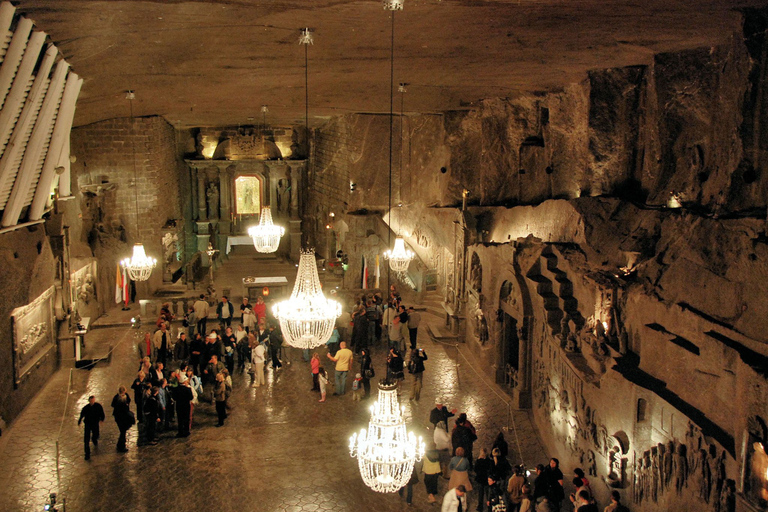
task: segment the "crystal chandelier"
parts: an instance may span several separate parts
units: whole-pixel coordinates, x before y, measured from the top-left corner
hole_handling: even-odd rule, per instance
[[[331,336],[336,320],[341,314],[341,305],[336,301],[327,299],[322,292],[315,259],[314,250],[302,251],[295,286],[289,299],[278,303],[273,308],[274,317],[279,321],[285,342],[291,346],[303,349],[310,349],[323,345]]]
[[[350,437],[350,455],[357,458],[361,475],[365,484],[376,492],[396,492],[408,482],[414,469],[414,464],[424,455],[424,444],[421,438],[417,440],[413,432],[407,432],[402,410],[397,399],[397,383],[392,384],[379,382],[378,399],[371,408],[371,417],[367,431],[363,429]]]
[[[120,262],[121,266],[127,271],[130,278],[134,281],[144,281],[148,280],[154,267],[156,266],[157,260],[147,256],[142,243],[136,243],[133,248],[132,257],[124,259]],[[136,211],[136,233],[138,237],[139,230],[138,180],[137,171],[135,145],[135,140],[132,146],[133,154],[133,160],[134,180],[133,187],[135,191]],[[126,96],[130,104],[131,131],[133,132],[134,128],[134,122],[132,104],[136,94],[132,91],[127,91]]]
[[[259,225],[248,228],[248,234],[252,239],[256,250],[261,253],[272,253],[277,251],[281,238],[286,231],[283,227],[274,225],[272,220],[271,207],[262,207]]]
[[[395,272],[405,272],[415,255],[413,251],[406,249],[403,238],[398,236],[395,241],[394,248],[385,252],[384,257],[389,260],[390,268]]]
[[[157,262],[155,258],[147,257],[142,243],[136,243],[133,248],[133,253],[131,258],[123,259],[120,263],[122,267],[126,269],[130,278],[134,281],[146,281],[149,277]]]

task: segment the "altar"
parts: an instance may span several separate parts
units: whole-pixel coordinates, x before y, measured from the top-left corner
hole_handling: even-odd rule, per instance
[[[229,235],[227,237],[226,250],[226,254],[229,254],[231,252],[232,246],[239,245],[249,245],[253,246],[253,241],[251,237],[247,235]]]
[[[243,296],[248,298],[251,303],[254,303],[258,297],[264,297],[264,299],[281,299],[287,297],[289,293],[288,288],[288,282],[286,278],[282,276],[274,277],[254,277],[250,276],[243,279],[244,292]]]

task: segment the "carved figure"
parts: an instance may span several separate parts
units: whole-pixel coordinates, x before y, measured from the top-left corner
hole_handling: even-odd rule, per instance
[[[622,329],[621,333],[619,337],[619,353],[622,355],[626,355],[628,351],[629,338],[628,333],[626,329]]]
[[[633,502],[639,504],[642,498],[641,493],[642,486],[641,477],[641,461],[636,461],[633,467],[633,491],[632,489]]]
[[[720,505],[720,512],[735,512],[735,480],[729,479],[725,481],[724,487],[719,497]]]
[[[569,326],[570,318],[568,314],[566,313],[563,317],[560,323],[560,333],[562,336],[567,338],[571,331]]]
[[[650,475],[651,483],[650,481],[651,498],[655,504],[658,500],[658,492],[660,481],[660,468],[659,455],[657,447],[653,447],[651,450],[651,464]]]
[[[673,458],[673,463],[675,478],[675,487],[678,494],[682,492],[683,487],[687,487],[688,466],[688,462],[686,454],[687,448],[685,444],[678,444],[676,453]]]
[[[698,468],[698,451],[700,448],[700,444],[698,440],[698,429],[690,420],[688,423],[688,428],[685,434],[685,443],[687,447],[688,465],[690,473],[694,473]]]
[[[488,341],[489,337],[489,332],[486,319],[485,318],[482,310],[478,309],[475,316],[476,322],[476,331],[480,342],[483,345]]]
[[[674,463],[674,456],[675,446],[674,441],[669,441],[664,451],[662,463],[663,473],[663,488],[668,490],[671,486]]]
[[[586,464],[588,471],[589,476],[597,476],[596,456],[593,450],[588,450],[586,453]]]
[[[699,452],[699,461],[701,468],[699,475],[699,498],[703,499],[707,503],[709,503],[712,479],[709,457],[705,449],[701,449]]]
[[[576,337],[573,333],[568,333],[564,338],[564,347],[566,351],[574,353],[579,352],[579,346],[578,341]],[[562,336],[563,335],[557,335]]]
[[[219,199],[219,192],[218,188],[215,183],[211,182],[208,186],[206,193],[207,199],[207,211],[209,219],[218,219]]]

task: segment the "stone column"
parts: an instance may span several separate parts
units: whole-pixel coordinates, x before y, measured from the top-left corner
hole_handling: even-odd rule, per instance
[[[518,380],[518,385],[514,392],[514,405],[520,409],[530,409],[532,402],[532,397],[530,379],[531,374],[530,369],[532,361],[530,333],[527,327],[533,319],[523,317],[522,324],[518,326],[519,359]]]
[[[198,220],[208,219],[207,213],[206,204],[206,179],[205,181],[206,172],[202,169],[198,168],[197,176],[198,190]]]
[[[301,244],[302,237],[301,228],[301,220],[298,219],[294,220],[290,220],[289,223],[290,249],[290,259],[293,261],[298,262],[300,258]]]

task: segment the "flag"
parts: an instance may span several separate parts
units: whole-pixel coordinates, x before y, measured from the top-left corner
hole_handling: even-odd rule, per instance
[[[119,304],[123,298],[122,294],[123,290],[122,274],[119,262],[116,269],[116,279],[115,298],[115,302]]]
[[[379,288],[380,286],[380,263],[379,256],[377,253],[375,260],[376,265],[374,273],[375,279],[375,283],[374,288]]]
[[[130,301],[130,297],[129,288],[130,281],[127,275],[127,270],[123,267],[122,274],[122,290],[123,300],[126,307],[127,307]]]
[[[365,256],[363,256],[362,259],[362,279],[361,288],[363,289],[367,289],[368,277],[368,269],[367,260]]]

